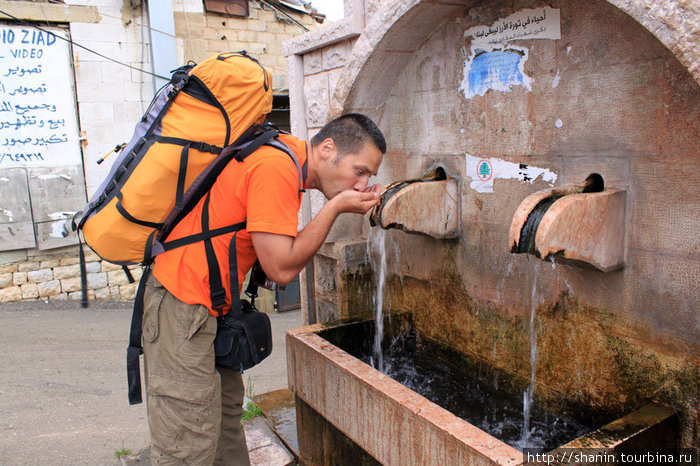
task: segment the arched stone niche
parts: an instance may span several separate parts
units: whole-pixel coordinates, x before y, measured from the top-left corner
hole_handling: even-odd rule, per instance
[[[367,103],[383,102],[393,80],[409,59],[411,53],[435,30],[437,26],[460,10],[466,10],[483,2],[464,0],[385,0],[371,16],[363,32],[355,43],[352,52],[338,81],[331,103],[331,116],[338,116],[344,109],[365,107]],[[700,84],[700,29],[700,19],[695,0],[607,0],[611,4],[618,8],[647,29],[678,58],[696,80]],[[371,82],[360,79],[360,75],[372,75]],[[530,7],[538,6],[534,2]]]
[[[508,251],[507,231],[519,202],[538,189],[582,182],[590,172],[601,172],[608,186],[626,190],[626,268],[608,275],[565,266],[554,272],[544,269],[540,275],[552,284],[547,300],[566,289],[587,304],[610,310],[630,322],[639,320],[688,342],[699,341],[696,304],[700,263],[695,257],[700,251],[698,204],[700,197],[700,89],[697,78],[668,49],[684,51],[684,61],[696,60],[697,51],[682,47],[693,35],[680,38],[666,33],[667,46],[632,17],[640,11],[642,2],[617,6],[603,0],[553,1],[547,5],[560,11],[561,40],[538,39],[515,41],[528,53],[523,73],[531,78],[530,86],[512,86],[508,92],[493,90],[467,98],[460,87],[471,40],[463,32],[477,25],[490,25],[517,11],[542,6],[536,2],[388,1],[374,14],[357,40],[335,88],[331,114],[356,110],[376,118],[386,135],[389,149],[378,180],[383,184],[421,176],[437,164],[462,181],[462,235],[460,241],[449,246],[451,262],[472,297],[513,309],[527,309],[530,290],[520,285],[528,274],[527,258],[514,258]],[[537,167],[556,175],[556,181],[495,179],[492,192],[479,192],[470,186],[474,177],[466,172],[465,155]],[[445,244],[397,232],[392,238],[405,252],[400,273],[426,280],[443,273]],[[685,17],[681,25],[698,25]]]

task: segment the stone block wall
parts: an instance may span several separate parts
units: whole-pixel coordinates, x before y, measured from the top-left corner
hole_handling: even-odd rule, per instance
[[[229,51],[246,50],[256,58],[273,73],[273,89],[287,89],[287,60],[282,53],[282,43],[300,34],[306,32],[303,27],[290,21],[280,20],[281,16],[272,9],[256,2],[249,1],[249,17],[245,18],[204,12],[202,2],[184,6],[174,11],[175,27],[178,44],[184,57],[199,62],[214,54]],[[309,15],[293,14],[294,19],[310,30],[317,28],[320,24]]]
[[[54,250],[50,252],[29,251],[25,259],[8,264],[0,265],[0,302],[10,302],[22,300],[43,300],[47,302],[82,299],[80,264],[77,247],[69,247]],[[101,260],[96,254],[86,248],[86,261],[88,300],[133,300],[141,274],[141,266],[131,266],[130,270],[136,282],[130,284],[122,267]]]

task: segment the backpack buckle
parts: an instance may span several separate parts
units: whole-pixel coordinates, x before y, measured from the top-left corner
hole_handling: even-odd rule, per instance
[[[219,289],[211,292],[210,294],[212,301],[212,308],[217,311],[219,315],[222,315],[222,311],[226,303],[225,301],[226,293],[224,289]]]

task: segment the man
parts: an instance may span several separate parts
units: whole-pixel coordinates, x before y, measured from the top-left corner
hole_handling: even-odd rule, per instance
[[[300,166],[305,165],[307,176],[303,188],[319,189],[329,200],[310,223],[297,233],[298,213],[301,202],[299,171],[289,154],[264,145],[241,163],[233,161],[224,169],[209,193],[175,228],[168,239],[172,240],[201,232],[203,219],[213,229],[246,221],[246,228],[236,233],[235,243],[239,290],[246,274],[257,258],[268,277],[282,286],[293,280],[321,246],[337,216],[346,212],[364,214],[379,201],[380,185],[368,186],[369,178],[377,173],[386,145],[383,134],[367,116],[348,113],[328,123],[311,139],[310,144],[288,135],[279,136],[296,154]],[[205,244],[198,242],[163,253],[156,257],[144,296],[143,345],[145,364],[148,417],[151,434],[151,457],[153,464],[249,464],[244,434],[240,422],[244,391],[241,372],[215,366],[213,343],[216,334],[218,310],[212,303]],[[226,295],[224,311],[230,310],[229,251],[233,232],[211,239]]]

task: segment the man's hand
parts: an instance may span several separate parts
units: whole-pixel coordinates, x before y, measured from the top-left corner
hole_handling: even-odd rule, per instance
[[[341,192],[328,203],[333,203],[337,213],[345,213],[343,212],[364,214],[379,202],[381,186],[376,184],[366,188],[364,191],[346,190]]]
[[[323,242],[337,215],[343,212],[348,212],[364,214],[379,202],[381,185],[373,185],[362,191],[347,190],[341,192],[328,202],[317,215],[296,237],[260,232],[251,232],[253,244],[259,260],[267,276],[278,284],[286,285],[293,279],[313,256]]]

